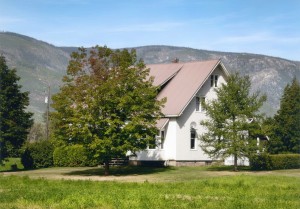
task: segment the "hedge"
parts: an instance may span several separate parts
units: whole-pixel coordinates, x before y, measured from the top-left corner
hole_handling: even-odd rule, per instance
[[[68,146],[56,147],[53,153],[54,164],[55,166],[64,167],[76,167],[91,166],[95,166],[97,165],[96,161],[91,158],[90,154],[86,148],[82,145],[72,145]]]
[[[21,154],[21,161],[25,169],[44,168],[53,166],[53,152],[54,148],[50,141],[46,140],[32,143],[26,143]]]
[[[300,154],[280,154],[272,155],[264,153],[265,154],[256,155],[250,158],[250,168],[253,170],[267,170],[292,169],[296,169],[300,168]]]

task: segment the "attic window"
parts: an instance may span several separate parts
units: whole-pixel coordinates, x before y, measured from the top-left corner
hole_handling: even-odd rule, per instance
[[[218,85],[218,75],[211,75],[211,87],[217,87]]]

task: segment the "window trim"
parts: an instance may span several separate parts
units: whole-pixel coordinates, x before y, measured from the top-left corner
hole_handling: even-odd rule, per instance
[[[202,104],[206,102],[206,97],[204,96],[197,96],[196,99],[196,112],[204,112],[206,111]]]

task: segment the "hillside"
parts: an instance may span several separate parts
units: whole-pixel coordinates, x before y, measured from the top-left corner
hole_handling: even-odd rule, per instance
[[[254,54],[244,53],[237,53],[221,52],[201,50],[182,47],[160,46],[145,46],[145,47],[136,47],[138,58],[143,58],[146,63],[166,63],[171,62],[174,58],[178,58],[180,61],[184,62],[198,60],[221,59],[227,69],[231,72],[237,71],[244,75],[249,75],[252,82],[253,91],[258,90],[268,95],[268,99],[263,108],[263,111],[268,115],[274,115],[279,107],[280,99],[284,88],[295,76],[300,80],[300,62],[287,60],[280,58]]]
[[[161,46],[144,46],[142,47],[136,47],[138,58],[142,58],[147,64],[154,63],[166,63],[171,62],[174,58],[178,58],[182,62],[197,60],[221,59],[230,72],[239,71],[243,74],[251,77],[253,86],[253,90],[259,90],[268,95],[268,101],[264,107],[263,111],[269,115],[275,114],[279,106],[279,101],[285,86],[289,82],[296,76],[300,79],[300,62],[262,55],[242,53],[233,53],[201,50],[183,47]],[[65,73],[69,58],[69,54],[77,48],[75,47],[57,47],[47,43],[25,36],[13,33],[2,32],[0,35],[0,51],[6,58],[10,68],[16,68],[18,74],[21,78],[20,82],[24,91],[30,91],[30,102],[29,111],[35,112],[35,119],[42,122],[42,115],[46,109],[44,102],[44,97],[46,96],[47,82],[49,82],[51,89],[51,93],[57,93],[62,77]]]
[[[54,46],[44,42],[25,36],[13,33],[0,33],[0,54],[3,54],[6,58],[7,63],[10,68],[17,68],[17,73],[21,78],[20,83],[23,87],[22,90],[30,92],[30,103],[28,110],[35,113],[35,119],[42,122],[42,116],[46,109],[46,105],[44,101],[46,94],[48,83],[50,84],[52,93],[59,91],[59,85],[62,77],[65,73],[66,67],[68,63],[69,54]]]

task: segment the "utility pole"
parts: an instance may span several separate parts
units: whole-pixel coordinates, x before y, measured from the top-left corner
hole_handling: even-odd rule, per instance
[[[44,92],[46,93],[45,100],[45,104],[47,105],[46,108],[46,128],[45,132],[46,136],[46,140],[50,139],[49,138],[49,120],[50,104],[50,84],[48,80],[46,80],[46,81],[41,78],[38,79],[42,82],[42,83],[47,85],[47,90]]]
[[[46,105],[47,103],[46,116],[46,138],[48,141],[49,137],[49,117],[50,101],[50,84],[48,84],[48,94],[45,100]]]

